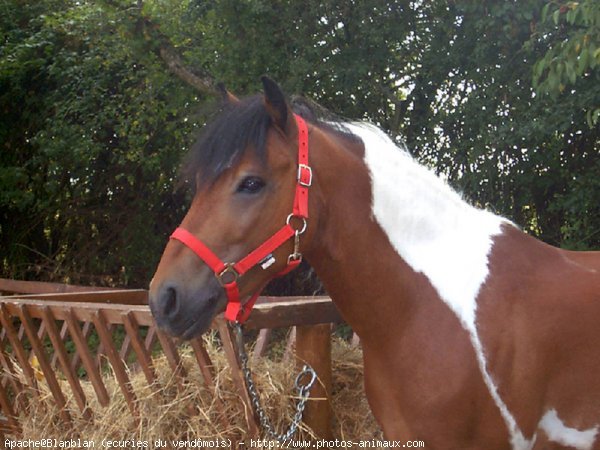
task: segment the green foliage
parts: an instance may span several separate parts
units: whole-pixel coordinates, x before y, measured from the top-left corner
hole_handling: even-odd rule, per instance
[[[423,75],[408,98],[411,102],[406,130],[409,148],[416,148],[423,159],[433,164],[480,204],[494,209],[550,243],[578,248],[599,246],[600,212],[598,201],[600,192],[593,180],[599,176],[598,156],[600,149],[597,128],[589,128],[581,111],[584,105],[598,104],[600,97],[600,84],[591,77],[582,77],[576,89],[562,95],[539,95],[533,87],[533,65],[546,54],[548,47],[540,45],[536,30],[541,19],[542,3],[538,1],[502,2],[460,2],[452,12],[455,19],[431,30],[437,33],[435,51],[427,51],[421,59]],[[586,226],[573,226],[574,215],[588,218]],[[597,200],[588,202],[574,201],[581,196]],[[460,25],[447,27],[452,22]],[[574,211],[575,204],[582,208]]]
[[[597,96],[598,86],[600,82],[600,3],[596,0],[583,0],[582,2],[570,1],[556,1],[546,4],[543,9],[540,26],[534,35],[539,45],[550,47],[544,56],[535,63],[533,83],[539,94],[559,95],[570,87],[574,90],[586,86],[583,82],[588,79],[592,80],[596,87],[596,96],[591,97],[592,103],[583,105],[586,112],[586,118],[590,128],[599,123],[600,117],[600,103]]]
[[[4,25],[4,44],[0,63],[2,159],[0,209],[2,220],[2,261],[5,276],[57,279],[85,283],[122,284],[147,278],[164,242],[163,231],[176,223],[181,207],[172,191],[178,162],[195,124],[188,120],[195,94],[164,71],[163,65],[133,33],[138,16],[126,10],[91,2],[36,2],[35,7],[21,9],[14,5],[10,9],[15,16]]]
[[[186,206],[182,195],[174,193],[178,163],[215,99],[187,84],[166,62],[165,49],[176,52],[189,71],[223,82],[239,96],[259,91],[259,76],[269,72],[289,92],[309,96],[341,116],[370,119],[407,144],[416,157],[435,168],[474,201],[507,216],[550,243],[577,248],[600,247],[600,151],[598,122],[600,100],[599,1],[487,0],[478,2],[383,0],[322,1],[260,0],[31,1],[5,0],[0,4],[0,148],[0,260],[2,276],[138,286],[146,285],[169,231],[177,224]]]

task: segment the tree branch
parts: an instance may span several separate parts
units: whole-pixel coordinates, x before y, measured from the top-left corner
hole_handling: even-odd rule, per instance
[[[185,65],[180,55],[177,50],[172,44],[168,36],[161,32],[159,26],[153,23],[151,19],[143,14],[144,0],[137,0],[135,8],[129,8],[136,11],[135,24],[135,32],[147,41],[150,41],[150,49],[159,57],[163,60],[170,72],[176,76],[185,83],[200,92],[206,94],[215,95],[219,94],[216,84],[211,76],[207,74],[198,74],[199,70],[194,70]],[[105,0],[105,4],[117,9],[122,7],[117,0]]]
[[[159,27],[148,18],[143,15],[140,19],[142,27],[142,33],[147,35],[156,44],[152,46],[154,52],[163,60],[170,72],[176,76],[185,83],[200,92],[205,94],[216,95],[219,93],[214,80],[209,74],[203,73],[186,66],[177,50],[171,43],[169,38],[160,31]]]
[[[159,47],[159,55],[173,74],[190,86],[203,93],[216,94],[217,92],[214,81],[210,76],[206,75],[200,76],[185,66],[180,56],[172,46],[162,43]]]

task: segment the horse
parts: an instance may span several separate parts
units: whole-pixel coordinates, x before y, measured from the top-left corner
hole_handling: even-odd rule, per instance
[[[469,204],[441,178],[419,163],[375,126],[364,123],[323,118],[307,103],[292,104],[275,81],[263,76],[263,92],[240,100],[230,94],[222,113],[206,126],[185,165],[197,188],[187,214],[165,248],[150,287],[150,306],[158,325],[177,337],[190,338],[206,331],[216,314],[226,310],[226,317],[234,321],[246,318],[256,294],[274,275],[290,270],[303,257],[311,264],[344,319],[360,337],[364,362],[364,387],[369,405],[387,440],[422,440],[430,449],[544,449],[551,448],[600,449],[600,252],[575,252],[556,248],[528,235],[509,220]]]

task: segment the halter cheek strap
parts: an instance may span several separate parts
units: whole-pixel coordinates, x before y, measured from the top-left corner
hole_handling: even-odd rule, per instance
[[[286,219],[286,224],[259,246],[242,259],[234,263],[225,263],[200,240],[188,231],[181,227],[177,228],[170,237],[181,242],[192,250],[214,273],[226,293],[228,300],[225,316],[227,320],[242,323],[247,319],[258,297],[264,286],[251,296],[245,305],[241,304],[238,282],[239,277],[243,275],[255,266],[259,265],[266,270],[274,261],[272,253],[290,239],[294,238],[294,251],[288,256],[287,265],[274,276],[280,276],[288,273],[297,267],[301,262],[302,256],[299,250],[299,237],[306,231],[308,215],[308,189],[312,183],[312,170],[308,163],[308,129],[305,121],[300,116],[295,115],[298,131],[298,161],[297,180],[292,212]]]

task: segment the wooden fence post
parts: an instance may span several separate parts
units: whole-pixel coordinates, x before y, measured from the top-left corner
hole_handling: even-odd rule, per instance
[[[310,399],[307,404],[304,414],[304,423],[312,429],[318,439],[329,439],[333,438],[331,400],[332,383],[331,354],[331,324],[326,323],[308,326],[296,326],[296,355],[298,367],[308,364],[316,371],[318,379],[313,386],[310,393]]]

